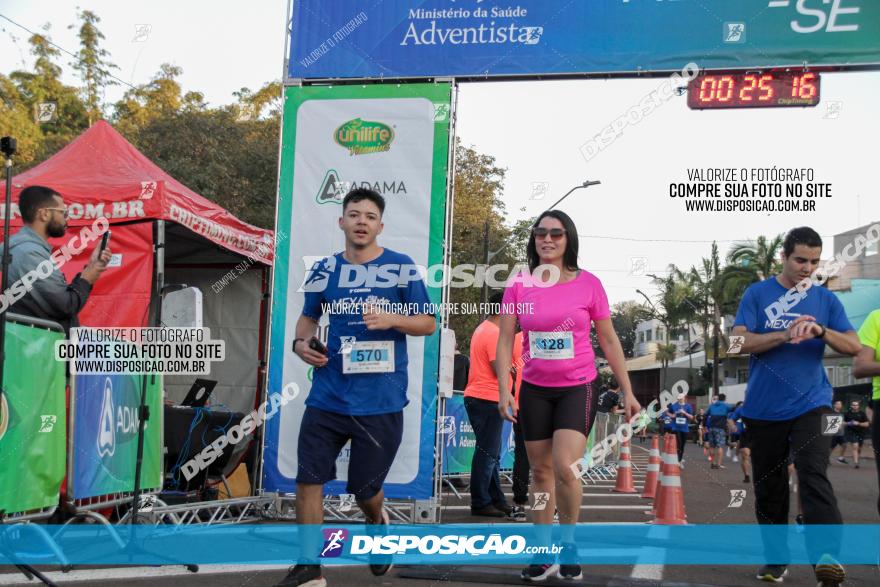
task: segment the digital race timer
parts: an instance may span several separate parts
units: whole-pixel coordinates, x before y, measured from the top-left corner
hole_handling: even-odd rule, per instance
[[[769,71],[761,73],[711,73],[699,75],[688,83],[688,106],[692,109],[745,108],[756,107],[797,107],[817,106],[820,98],[820,80],[818,72],[794,72]]]

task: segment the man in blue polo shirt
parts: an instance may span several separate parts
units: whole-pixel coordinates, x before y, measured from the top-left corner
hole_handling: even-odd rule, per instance
[[[741,410],[749,434],[758,524],[788,524],[789,498],[787,460],[791,454],[795,464],[805,523],[839,525],[842,521],[832,486],[826,474],[831,438],[822,434],[822,415],[831,412],[832,389],[823,366],[823,357],[826,343],[841,354],[856,355],[862,347],[836,295],[809,279],[819,265],[822,248],[821,237],[812,228],[802,227],[790,230],[783,243],[783,269],[781,274],[750,286],[741,300],[732,335],[745,336],[741,352],[750,354],[750,368],[745,400]],[[769,564],[759,570],[758,579],[780,583],[788,571],[783,563],[789,559],[787,545],[772,540],[768,534],[765,538]],[[840,585],[845,577],[844,568],[829,556],[823,556],[814,569],[820,586]],[[807,544],[811,555],[831,555],[839,548],[834,532],[821,533],[807,532]]]
[[[351,441],[347,491],[353,494],[369,525],[387,524],[382,486],[395,458],[403,433],[403,410],[407,403],[407,336],[430,336],[435,330],[435,317],[430,313],[428,292],[409,256],[379,246],[376,240],[383,227],[384,198],[373,190],[357,188],[345,196],[339,226],[345,234],[345,251],[318,262],[303,284],[306,291],[303,311],[297,323],[293,351],[305,362],[314,367],[314,376],[299,434],[296,503],[297,523],[315,525],[323,524],[323,484],[336,478],[335,462],[345,443]],[[325,585],[316,555],[302,559],[278,585]],[[331,317],[325,354],[309,346],[318,331],[319,319],[328,308]],[[384,575],[392,565],[386,560],[369,566],[374,575]]]

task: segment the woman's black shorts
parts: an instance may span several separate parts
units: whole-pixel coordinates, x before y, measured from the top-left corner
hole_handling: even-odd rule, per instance
[[[551,439],[555,430],[564,429],[576,430],[588,436],[597,412],[598,402],[598,394],[594,392],[592,382],[571,387],[548,387],[538,386],[523,380],[520,394],[518,419],[521,423],[524,441],[533,441]]]

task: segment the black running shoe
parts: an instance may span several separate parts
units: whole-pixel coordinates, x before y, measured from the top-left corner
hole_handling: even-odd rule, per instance
[[[557,575],[559,579],[568,580],[579,580],[583,578],[582,570],[580,565],[560,565]]]
[[[540,582],[545,580],[558,571],[560,565],[554,564],[531,564],[521,572],[521,579],[532,582]]]
[[[391,555],[371,555],[369,559],[369,566],[371,573],[375,576],[384,576],[393,566],[393,561]],[[387,527],[390,522],[387,512],[383,509],[382,513],[383,521],[379,526],[383,526],[385,527],[378,531],[382,534],[387,534]]]
[[[514,508],[506,503],[497,503],[492,506],[505,514],[504,515],[509,517],[512,513]]]
[[[786,565],[765,565],[759,569],[756,578],[762,581],[778,583],[783,583],[784,577],[788,575],[788,571]]]
[[[527,522],[527,514],[524,506],[520,505],[514,505],[509,517],[513,520],[517,522]]]
[[[325,587],[327,583],[323,577],[320,565],[298,565],[290,567],[287,574],[280,582],[276,583],[276,587]]]

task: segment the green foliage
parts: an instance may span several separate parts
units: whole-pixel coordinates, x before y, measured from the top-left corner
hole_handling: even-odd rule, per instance
[[[131,88],[110,108],[112,124],[149,158],[187,186],[229,210],[243,220],[262,227],[273,227],[274,221],[281,98],[281,82],[269,82],[253,93],[244,88],[237,104],[209,108],[201,91],[184,91],[179,81],[183,69],[171,64],[164,64],[147,84]],[[111,56],[101,45],[104,37],[99,28],[100,19],[93,11],[78,11],[76,26],[80,47],[71,65],[79,75],[82,86],[77,88],[61,83],[62,67],[58,62],[61,53],[51,42],[48,25],[28,40],[35,63],[30,71],[19,70],[0,76],[0,133],[17,137],[16,173],[25,170],[52,156],[105,114],[104,90],[113,83]],[[48,122],[37,122],[36,114],[40,104],[53,101],[57,106],[54,118]]]
[[[83,85],[82,91],[87,112],[89,125],[103,117],[102,98],[106,87],[118,83],[112,78],[111,70],[119,68],[109,61],[109,52],[101,47],[101,41],[105,38],[97,26],[101,19],[94,13],[86,10],[77,13],[81,25],[78,31],[78,37],[80,41],[80,49],[71,65],[80,75]],[[73,24],[68,28],[74,28]]]
[[[16,157],[17,170],[27,169],[45,160],[77,136],[88,127],[87,111],[76,89],[60,82],[61,67],[54,60],[61,54],[52,44],[48,35],[49,25],[44,25],[44,34],[34,34],[28,39],[35,62],[33,71],[15,70],[8,77],[0,76],[0,95],[3,103],[0,108],[4,115],[0,117],[0,132],[16,137],[19,142],[19,151]],[[40,103],[56,103],[56,113],[50,122],[37,122],[37,114]]]
[[[625,357],[630,358],[634,356],[634,351],[636,343],[636,328],[637,324],[649,318],[650,313],[644,306],[633,301],[625,301],[615,304],[612,308],[611,320],[623,348]],[[597,353],[601,354],[601,349],[597,347]]]
[[[524,259],[524,249],[518,250],[515,239],[511,240],[512,229],[505,225],[506,210],[502,198],[502,193],[505,170],[496,165],[494,157],[480,153],[472,147],[464,147],[457,138],[456,155],[451,265],[468,264],[485,264],[486,254],[484,238],[488,227],[488,250],[491,257],[489,264],[507,264],[511,267],[519,260]],[[472,333],[483,317],[472,313],[450,314],[450,327],[455,331],[459,347],[466,355]],[[482,290],[477,287],[450,288],[450,303],[477,303],[481,301]],[[499,273],[498,278],[503,281],[508,275]],[[487,291],[487,300],[491,292]]]
[[[148,157],[170,174],[201,195],[221,205],[240,218],[255,225],[272,228],[274,221],[278,120],[262,120],[238,122],[232,109],[192,110],[181,108],[179,112],[151,119],[136,132],[127,138]]]
[[[43,147],[43,136],[39,126],[35,122],[31,111],[21,98],[19,91],[15,84],[10,78],[0,74],[0,136],[14,136],[17,140],[17,149],[16,160],[28,164],[36,160]]]

